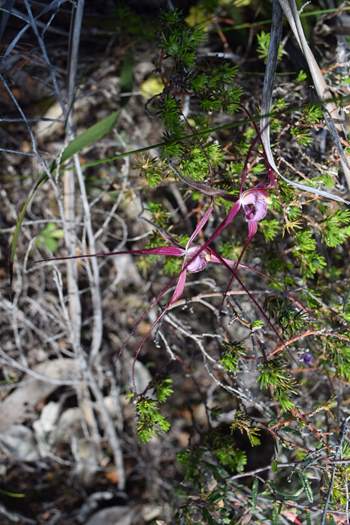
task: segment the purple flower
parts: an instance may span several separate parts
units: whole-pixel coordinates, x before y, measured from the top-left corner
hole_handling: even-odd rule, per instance
[[[242,176],[241,186],[238,201],[231,194],[219,189],[213,188],[206,184],[196,182],[182,176],[178,171],[173,168],[181,180],[194,189],[212,197],[219,196],[234,203],[225,218],[212,235],[205,245],[205,248],[220,235],[224,229],[230,225],[242,208],[248,225],[248,243],[253,238],[257,231],[259,222],[267,216],[268,204],[267,200],[268,196],[267,190],[273,188],[276,182],[273,170],[268,170],[268,181],[264,183],[260,183],[253,188],[243,191],[243,185],[244,177]]]
[[[309,352],[305,352],[302,357],[302,359],[305,365],[309,366],[313,364],[314,359],[313,355]]]
[[[248,226],[248,239],[250,239],[256,234],[258,226],[259,221],[265,218],[267,211],[267,194],[266,190],[258,188],[253,188],[242,193],[239,200],[243,209]]]

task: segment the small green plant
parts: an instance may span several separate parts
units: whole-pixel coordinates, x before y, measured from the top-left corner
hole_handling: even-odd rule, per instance
[[[316,252],[316,241],[311,231],[309,230],[304,230],[296,233],[295,238],[296,244],[292,252],[295,258],[299,261],[302,274],[305,278],[311,278],[319,271],[326,267],[326,261],[324,257]]]
[[[263,59],[266,64],[270,43],[270,33],[266,33],[265,31],[261,31],[257,36],[258,47],[257,52],[259,58]],[[278,60],[281,60],[282,57],[284,52],[283,45],[281,44],[279,45],[278,54]]]
[[[260,387],[264,390],[270,390],[273,396],[279,403],[282,411],[285,412],[289,411],[295,407],[294,403],[290,398],[291,395],[296,394],[295,386],[295,381],[283,365],[282,361],[275,359],[275,360],[262,365],[261,364],[258,380]]]
[[[214,454],[218,461],[222,465],[227,469],[232,472],[237,472],[239,473],[243,471],[247,463],[247,456],[245,452],[236,448],[234,445],[230,444],[231,445],[225,444],[227,445],[219,447],[214,450]]]
[[[264,236],[267,241],[273,241],[277,236],[281,229],[280,222],[276,219],[265,219],[265,220],[261,222],[261,230]]]
[[[275,295],[271,295],[265,302],[265,307],[272,318],[274,318],[282,329],[285,336],[287,337],[291,337],[301,330],[306,326],[308,319],[304,310],[297,309],[287,298]]]
[[[169,213],[167,211],[164,207],[163,205],[158,202],[151,201],[147,203],[147,208],[149,212],[150,212],[152,216],[152,220],[158,225],[163,228],[167,226]],[[162,242],[161,239],[159,239],[161,245]],[[154,244],[152,247],[156,246]]]
[[[52,253],[56,252],[59,245],[59,240],[64,237],[64,233],[62,229],[57,227],[57,225],[53,223],[48,223],[38,236],[36,240],[37,247],[44,247]]]
[[[300,83],[304,82],[307,78],[307,74],[304,70],[300,70],[298,73],[296,80],[299,84]]]
[[[183,174],[187,177],[191,178],[196,181],[201,181],[206,179],[211,170],[218,166],[223,159],[223,154],[218,144],[213,143],[211,144],[198,146],[194,147],[189,154],[189,158],[183,161],[182,166]]]
[[[137,431],[139,439],[144,443],[146,443],[159,434],[163,432],[168,432],[170,428],[170,423],[160,412],[158,402],[150,399],[141,399],[136,402],[137,422]]]
[[[312,126],[319,123],[323,120],[323,111],[321,107],[317,105],[309,105],[304,108],[302,118],[305,125]]]
[[[321,230],[323,239],[326,245],[333,248],[342,244],[350,237],[350,210],[337,210],[336,212],[328,216],[323,222],[321,226]]]
[[[156,397],[159,403],[163,403],[168,400],[168,399],[174,392],[172,384],[173,384],[172,380],[171,378],[167,378],[162,381],[158,383],[156,383],[155,388]]]
[[[155,399],[149,397],[145,394],[136,398],[137,432],[140,442],[147,443],[154,437],[162,433],[170,431],[170,422],[160,413],[160,404],[165,403],[167,400],[173,393],[172,382],[171,378],[167,378],[155,384],[154,389],[155,395]]]
[[[224,345],[224,350],[221,356],[219,361],[220,363],[226,371],[232,374],[236,373],[238,370],[240,356],[244,355],[245,351],[242,345],[237,344],[228,343]]]
[[[340,344],[340,345],[333,342],[328,342],[327,347],[327,355],[331,357],[331,361],[328,357],[325,360],[325,366],[327,366],[331,363],[333,365],[335,373],[338,377],[343,378],[345,381],[350,382],[350,346],[348,345]]]
[[[237,411],[235,418],[231,424],[231,430],[239,430],[243,434],[245,434],[248,438],[251,446],[254,447],[260,445],[261,441],[259,436],[260,432],[259,428],[252,425],[250,420],[241,412]]]
[[[312,142],[312,135],[311,130],[297,127],[292,127],[291,129],[291,133],[292,135],[300,146],[309,146]]]
[[[195,60],[198,47],[205,37],[205,34],[202,28],[198,24],[190,28],[185,22],[180,11],[174,10],[163,13],[163,32],[162,32],[160,44],[167,56],[172,57],[176,62],[178,67],[189,67],[193,65]]]

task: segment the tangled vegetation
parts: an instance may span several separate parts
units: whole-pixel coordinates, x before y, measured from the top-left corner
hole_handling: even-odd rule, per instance
[[[102,118],[85,116],[82,125],[74,121],[76,109],[94,90],[87,71],[68,69],[67,107],[55,154],[35,151],[36,133],[32,134],[37,171],[24,164],[28,180],[15,220],[9,204],[6,213],[11,218],[9,259],[15,322],[2,333],[10,354],[2,350],[4,385],[20,389],[25,377],[47,358],[32,352],[38,340],[51,360],[69,360],[68,368],[54,388],[39,401],[57,411],[53,426],[60,427],[65,409],[78,408],[81,431],[65,452],[51,429],[39,456],[81,466],[86,475],[86,456],[77,450],[77,443],[87,446],[96,463],[78,486],[115,486],[132,523],[177,524],[346,524],[350,518],[350,415],[348,405],[350,374],[350,309],[348,252],[350,233],[349,185],[350,175],[347,118],[350,42],[338,29],[350,18],[345,3],[326,8],[323,2],[211,0],[202,0],[190,6],[139,13],[131,5],[118,3],[109,36],[118,48],[118,98],[92,102],[92,107]],[[60,509],[62,523],[84,523],[73,502],[69,511]],[[26,493],[19,482],[9,489],[4,473],[5,507],[15,492]],[[29,342],[23,342],[18,326],[28,317]],[[151,131],[147,141],[135,137],[139,125]],[[85,18],[79,19],[79,0],[75,9],[75,27],[84,30]],[[7,203],[19,193],[6,180]],[[135,508],[147,504],[156,507],[152,516]],[[137,73],[136,61],[147,63],[147,73]],[[144,50],[152,54],[152,68],[143,57]],[[47,197],[47,209],[39,202]],[[74,90],[81,88],[81,101]]]

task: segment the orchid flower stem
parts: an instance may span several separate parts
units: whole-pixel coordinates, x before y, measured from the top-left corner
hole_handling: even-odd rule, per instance
[[[261,132],[253,118],[248,109],[247,109],[243,106],[241,106],[242,109],[246,114],[249,120],[252,124],[255,130],[256,134],[255,141],[259,141],[262,146],[263,151],[263,155],[265,162],[266,167],[272,169],[272,166],[270,165],[263,141],[262,142]]]
[[[230,267],[230,265],[214,250],[212,250],[214,255],[220,260],[223,265],[227,267],[232,274],[232,277],[237,280],[237,281],[242,288],[247,294],[259,311],[263,317],[269,325],[280,340],[283,344],[284,341],[276,328],[266,314],[263,309],[249,291],[243,282],[239,277],[236,270]]]
[[[241,177],[240,189],[240,193],[244,192],[243,191],[243,188],[247,178],[248,174],[248,164],[253,151],[258,141],[262,142],[261,141],[258,131],[256,136],[252,142],[247,153]],[[257,132],[257,127],[255,126],[253,121],[252,121],[255,129]],[[265,159],[265,154],[264,157]]]
[[[248,247],[252,239],[248,239],[245,243],[243,248],[235,265],[233,269],[233,273],[228,284],[224,293],[221,305],[221,309],[222,308],[226,299],[227,295],[227,294],[230,290],[234,279],[238,269],[240,263],[242,259],[244,254]]]

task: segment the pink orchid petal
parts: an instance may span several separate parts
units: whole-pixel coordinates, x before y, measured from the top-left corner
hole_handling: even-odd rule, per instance
[[[222,264],[222,263],[218,257],[213,253],[210,253],[209,260],[210,263],[217,264]]]
[[[214,233],[210,239],[215,240],[228,225],[230,225],[238,213],[241,207],[241,203],[239,199],[229,211],[229,212],[225,219],[224,220]]]
[[[237,265],[237,260],[228,259],[223,257],[219,257],[214,253],[210,253],[209,262],[208,260],[209,263],[223,265],[232,269],[234,269]],[[238,266],[239,269],[247,270],[252,272],[264,278],[268,277],[267,276],[256,268],[252,266],[244,264],[245,263],[239,263]]]
[[[186,252],[185,264],[188,260],[190,261],[187,267],[187,270],[192,273],[196,273],[202,271],[207,267],[208,263],[207,258],[206,260],[207,254],[206,250],[201,251],[197,256],[196,254],[202,247],[195,246],[188,249]]]
[[[211,252],[209,262],[214,264],[225,265],[230,267],[231,268],[235,268],[237,265],[237,261],[222,257],[223,258],[219,258],[216,254],[212,253]],[[239,264],[240,267],[246,268],[250,269],[247,265],[243,264]]]
[[[223,257],[221,258],[222,257],[219,258],[210,248],[210,256],[209,261],[210,263],[222,265],[224,260],[226,264],[233,267],[236,263],[237,262]]]
[[[209,245],[219,236],[225,228],[231,224],[235,217],[238,213],[241,207],[240,199],[238,200],[230,210],[228,214],[218,227],[205,243],[198,249],[197,255],[198,256],[203,252],[208,249]],[[191,259],[186,262],[183,268],[188,268],[192,261]],[[194,255],[192,259],[194,259],[196,256]]]
[[[47,258],[35,261],[37,263],[41,262],[54,261],[61,261],[73,259],[79,259],[95,257],[102,257],[122,255],[155,255],[176,256],[180,257],[185,254],[185,250],[182,248],[174,246],[160,246],[155,248],[150,248],[131,250],[126,250],[110,252],[100,252],[89,254],[85,254],[74,256],[67,256],[61,257]]]
[[[137,252],[141,254],[147,255],[148,254],[171,256],[179,257],[184,255],[185,251],[184,249],[174,246],[161,246],[154,248],[144,249],[133,251],[127,252],[129,253],[133,253]]]
[[[248,240],[252,239],[257,232],[258,228],[258,222],[256,221],[248,221]]]
[[[196,227],[189,240],[185,248],[189,248],[194,240],[199,234],[203,229],[205,225],[209,219],[211,214],[213,210],[213,206],[210,206],[206,212],[200,220],[196,226]]]
[[[183,269],[180,273],[179,276],[174,293],[169,302],[169,305],[171,305],[181,298],[181,295],[182,297],[184,291],[187,274],[187,269]]]

